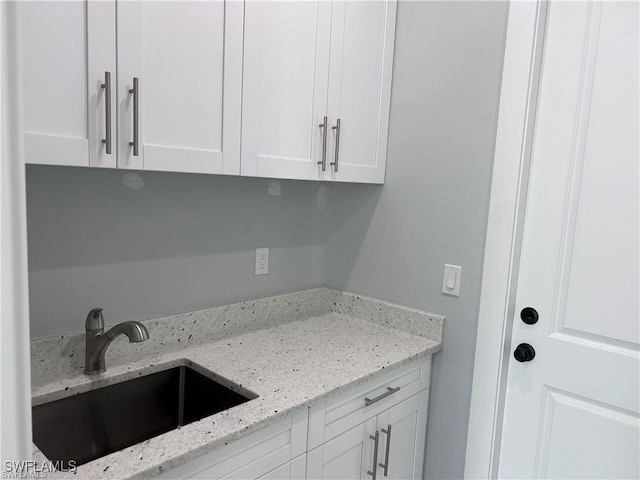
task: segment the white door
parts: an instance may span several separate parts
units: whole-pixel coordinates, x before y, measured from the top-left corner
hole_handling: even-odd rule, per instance
[[[536,117],[511,352],[524,342],[536,349],[534,359],[520,363],[512,354],[509,369],[499,474],[503,478],[640,478],[639,302],[639,145],[639,8],[637,2],[552,2],[549,7]],[[527,324],[519,317],[526,306],[537,310],[538,323]],[[527,320],[536,318],[531,309],[522,314]],[[519,360],[527,360],[527,352],[520,346]]]
[[[326,179],[349,182],[383,183],[386,160],[396,15],[396,0],[374,1],[357,1],[335,0],[333,3],[330,72],[328,104],[328,116],[332,127],[330,138],[329,156]]]
[[[188,2],[172,1],[160,2],[120,1],[117,9],[119,89],[119,167],[126,168],[189,172],[239,174],[243,2]],[[133,143],[137,121],[137,151]],[[134,88],[134,78],[138,79],[137,93]],[[139,108],[136,112],[136,93]]]
[[[372,478],[367,472],[372,471],[375,442],[370,436],[375,436],[377,416],[343,433],[307,453],[307,479],[338,479],[351,480]],[[378,460],[382,452],[380,444],[382,440],[379,432]]]
[[[82,1],[56,2],[18,2],[19,60],[22,76],[25,159],[26,163],[81,166],[116,167],[115,95],[116,79],[115,22],[115,1],[93,2]],[[109,72],[112,92],[111,105],[107,105],[107,89],[102,87],[105,82],[105,72]],[[110,109],[111,135],[107,140],[107,109]]]
[[[402,480],[422,478],[424,451],[425,447],[429,390],[427,389],[405,400],[378,416],[378,428],[380,432],[380,456],[378,460],[378,478],[384,478]],[[387,467],[386,474],[384,468],[379,464],[381,463]]]
[[[322,159],[324,128],[319,127],[326,114],[331,12],[331,3],[323,1],[287,2],[247,2],[245,9],[242,117],[242,147],[241,174],[251,176],[306,179],[322,179]]]

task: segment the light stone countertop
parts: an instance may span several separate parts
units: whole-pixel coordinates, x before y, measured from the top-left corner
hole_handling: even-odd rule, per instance
[[[365,381],[374,376],[441,349],[444,317],[358,296],[325,289],[314,289],[143,322],[149,330],[150,341],[128,345],[126,338],[114,341],[107,356],[107,372],[97,377],[87,377],[82,372],[84,349],[82,333],[32,341],[32,384],[33,406],[142,375],[191,362],[257,394],[258,398],[80,466],[76,472],[54,472],[50,478],[150,478],[277,421],[334,393]],[[35,448],[34,460],[41,462],[47,459]]]

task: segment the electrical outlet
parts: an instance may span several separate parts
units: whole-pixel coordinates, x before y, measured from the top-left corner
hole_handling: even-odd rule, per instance
[[[263,275],[268,273],[269,253],[269,248],[256,248],[255,271],[255,275]]]

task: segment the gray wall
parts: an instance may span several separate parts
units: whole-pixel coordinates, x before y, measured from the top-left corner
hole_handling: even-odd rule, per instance
[[[320,286],[322,282],[324,212],[317,209],[316,196],[320,185],[311,182],[281,181],[282,195],[268,196],[268,180],[260,179],[149,172],[141,173],[145,186],[136,192],[123,184],[124,171],[65,167],[27,166],[27,194],[31,327],[32,338],[83,328],[86,313],[93,306],[104,306],[106,322],[112,323],[128,319],[141,319],[188,311],[249,298]],[[256,247],[270,247],[269,275],[253,276]]]
[[[325,254],[324,284],[330,286],[448,315],[445,331],[445,349],[435,357],[431,390],[425,478],[462,478],[463,471],[486,224],[507,8],[504,3],[470,2],[402,2],[398,9],[387,175],[384,187],[369,186],[331,185]],[[451,297],[440,293],[445,262],[463,266],[460,298]]]

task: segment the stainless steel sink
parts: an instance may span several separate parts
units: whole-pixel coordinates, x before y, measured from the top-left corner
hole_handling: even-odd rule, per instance
[[[169,431],[251,400],[258,396],[240,388],[239,393],[186,366],[179,366],[173,368],[33,407],[32,412],[34,442],[49,460],[58,461],[67,468],[71,460],[80,465]]]

